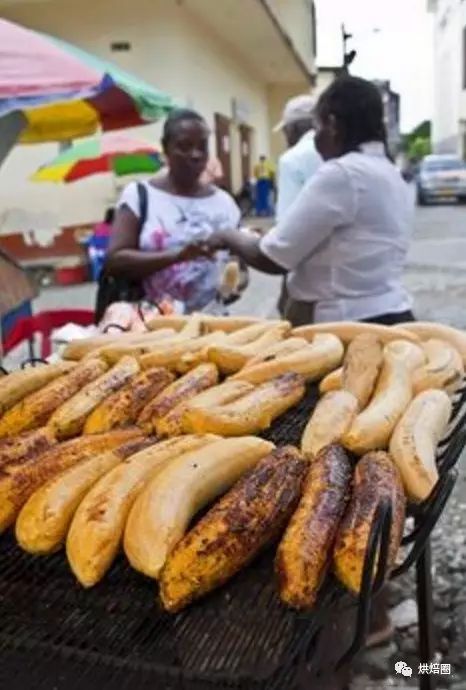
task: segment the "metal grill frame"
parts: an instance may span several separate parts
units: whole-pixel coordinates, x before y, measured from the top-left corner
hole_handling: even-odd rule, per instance
[[[12,685],[26,670],[28,658],[35,670],[51,665],[63,669],[67,690],[115,690],[161,688],[169,690],[280,690],[297,687],[309,687],[309,666],[319,633],[331,611],[357,608],[355,634],[346,652],[335,666],[337,670],[347,665],[363,646],[366,639],[371,600],[386,580],[387,553],[391,520],[390,506],[381,504],[376,511],[365,559],[362,592],[357,602],[351,598],[330,575],[322,589],[316,610],[309,614],[290,611],[280,604],[274,591],[272,566],[273,550],[266,553],[224,587],[177,616],[159,613],[139,597],[123,604],[112,596],[120,582],[137,583],[137,592],[150,588],[155,599],[155,588],[123,564],[122,556],[103,584],[94,591],[87,592],[73,585],[71,574],[63,583],[64,556],[58,554],[48,559],[32,557],[21,553],[11,537],[1,537],[0,546],[0,685],[16,690],[26,690],[26,685]],[[466,442],[466,387],[457,394],[450,429],[439,448],[438,460],[440,480],[429,498],[418,507],[410,506],[410,512],[415,518],[415,529],[403,539],[404,546],[412,545],[403,563],[391,574],[394,578],[416,563],[420,620],[420,659],[433,659],[431,610],[432,590],[430,572],[429,536],[442,512],[456,480],[455,464]],[[141,634],[146,624],[149,638],[157,616],[157,635],[164,626],[171,626],[175,632],[183,629],[183,621],[187,621],[189,643],[183,656],[175,633],[171,650],[169,643],[153,661],[139,657],[133,648],[126,653],[124,642],[142,638],[133,635],[132,626]],[[277,444],[298,443],[303,429],[319,396],[314,385],[300,405],[283,416],[264,436]],[[81,615],[88,619],[96,637],[105,626],[107,616],[120,644],[115,650],[92,649],[82,640],[67,641],[68,627]],[[14,596],[48,597],[47,586],[51,586],[50,599],[42,608],[38,605],[39,618],[49,611],[53,625],[57,623],[57,607],[62,606],[64,616],[62,628],[48,631],[45,617],[39,621],[30,610],[25,618]],[[265,652],[258,642],[267,636],[273,652],[274,665],[269,654],[253,664],[240,666],[246,651],[237,648],[248,626],[257,633],[258,651]],[[215,655],[216,649],[226,642],[223,661],[229,656],[238,663],[229,669],[195,668],[199,658]],[[218,629],[220,623],[241,628],[239,638],[206,632],[206,621]],[[131,610],[130,625],[118,631],[118,619]],[[285,645],[273,635],[291,628],[293,632]],[[49,690],[47,677],[43,675],[43,682],[34,680],[34,690]],[[100,616],[88,603],[94,596],[101,597]],[[235,614],[236,596],[243,599],[243,609]],[[175,649],[179,656],[177,663],[169,662],[169,654]],[[378,553],[377,573],[374,582],[370,576]],[[421,677],[421,690],[432,690],[433,685],[422,683],[425,679]],[[51,596],[55,587],[63,593],[63,599]],[[200,628],[189,629],[193,622],[201,621]],[[46,583],[41,593],[39,582]],[[168,658],[161,662],[164,650]],[[15,626],[14,615],[21,622]],[[41,579],[34,574],[42,570]]]

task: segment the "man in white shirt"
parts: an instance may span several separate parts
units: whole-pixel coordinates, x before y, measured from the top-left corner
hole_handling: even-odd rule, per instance
[[[286,104],[280,121],[274,129],[275,132],[283,132],[289,148],[279,159],[278,173],[276,218],[279,223],[292,205],[308,180],[312,177],[322,163],[322,159],[316,150],[314,142],[314,114],[315,102],[311,95],[303,94],[290,99]],[[286,284],[286,277],[282,282],[281,291],[277,306],[279,313],[283,315],[288,298]]]
[[[282,131],[286,139],[289,149],[280,157],[278,172],[278,194],[276,214],[278,222],[283,216],[293,203],[306,183],[318,169],[322,160],[315,147],[314,140],[314,124],[313,113],[315,106],[315,102],[312,96],[304,94],[290,99],[285,106],[281,120],[273,130],[277,132]]]

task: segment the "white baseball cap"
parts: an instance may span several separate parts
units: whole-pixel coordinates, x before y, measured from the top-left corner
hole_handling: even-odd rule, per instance
[[[273,128],[274,133],[283,129],[288,124],[301,120],[307,119],[313,116],[314,109],[317,101],[310,95],[306,94],[302,94],[292,98],[287,102],[284,108],[281,121]]]

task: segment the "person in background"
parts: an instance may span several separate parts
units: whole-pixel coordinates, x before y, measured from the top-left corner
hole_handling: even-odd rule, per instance
[[[85,242],[88,252],[91,271],[91,276],[93,281],[98,281],[102,270],[109,244],[114,216],[114,209],[111,207],[106,210],[104,220],[94,226],[93,233]]]
[[[208,160],[207,164],[202,174],[200,179],[200,183],[204,185],[208,185],[213,184],[222,187],[223,177],[224,176],[223,167],[220,160],[215,156],[211,156]]]
[[[410,241],[414,209],[408,188],[387,153],[383,106],[378,89],[370,82],[354,77],[342,77],[331,84],[321,96],[316,107],[316,148],[325,161],[304,187],[289,210],[272,230],[261,239],[251,233],[217,232],[209,239],[210,248],[224,247],[235,253],[250,266],[270,274],[287,274],[288,298],[284,316],[296,326],[316,322],[352,320],[390,324],[413,320],[410,297],[402,283],[402,276]]]
[[[167,164],[154,178],[143,183],[147,193],[147,213],[142,219],[137,183],[130,183],[123,192],[117,208],[106,266],[109,274],[143,282],[145,296],[149,301],[158,302],[169,300],[182,303],[186,312],[203,309],[216,298],[219,279],[219,263],[215,255],[201,244],[215,231],[238,228],[241,213],[230,195],[212,184],[202,183],[201,178],[207,164],[209,131],[206,121],[199,113],[183,108],[170,114],[164,125],[162,142]]]
[[[303,94],[290,99],[285,106],[281,120],[274,129],[275,132],[283,131],[289,149],[280,156],[278,167],[277,190],[276,221],[280,222],[299,194],[308,180],[315,174],[322,162],[322,158],[316,150],[314,139],[314,116],[315,100],[309,95]],[[283,315],[287,300],[286,279],[284,278],[282,282],[281,294],[277,305],[279,313]]]
[[[256,180],[255,199],[256,215],[266,217],[272,215],[272,207],[271,202],[274,185],[275,172],[272,162],[267,159],[265,155],[261,155],[258,163],[254,167],[254,176]]]
[[[278,166],[276,219],[279,223],[286,212],[291,206],[306,183],[318,169],[322,162],[322,158],[316,149],[314,139],[315,132],[314,117],[315,100],[312,96],[304,94],[290,99],[285,106],[281,120],[274,129],[275,132],[283,132],[288,148],[280,157]]]

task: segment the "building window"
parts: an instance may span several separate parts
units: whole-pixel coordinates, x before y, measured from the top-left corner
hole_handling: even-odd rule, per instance
[[[466,27],[463,27],[462,42],[462,51],[463,71],[463,89],[466,89]]]

